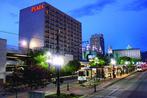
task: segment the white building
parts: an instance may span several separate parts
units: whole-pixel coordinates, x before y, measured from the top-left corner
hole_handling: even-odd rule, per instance
[[[130,48],[132,49],[121,49],[113,50],[113,54],[114,58],[117,58],[125,56],[133,58],[141,59],[141,54],[140,49],[134,48]]]

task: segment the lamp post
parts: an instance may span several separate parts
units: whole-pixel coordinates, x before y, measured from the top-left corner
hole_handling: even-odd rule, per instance
[[[98,68],[99,60],[97,56],[95,59],[94,57],[94,61],[96,65],[96,78],[99,78],[99,74],[98,76],[99,72],[98,74]]]
[[[113,74],[113,78],[116,78],[115,71],[116,60],[115,59],[111,59],[111,63],[113,66],[113,70],[112,68],[113,73],[111,74]]]
[[[28,55],[29,51],[29,44],[27,40],[22,40],[20,43],[22,47],[26,49],[26,52]]]
[[[57,86],[57,95],[60,96],[60,69],[61,67],[64,63],[63,57],[59,55],[55,55],[53,58],[53,65],[57,66],[56,67],[57,73],[57,82],[56,80]]]
[[[28,43],[27,42],[26,40],[22,40],[21,43],[22,46],[25,47],[26,47]]]
[[[47,61],[46,61],[48,64],[48,69],[50,72],[50,65],[52,62],[52,55],[49,51],[46,53]]]
[[[64,63],[63,57],[57,54],[58,55],[53,55],[49,52],[46,53],[47,58],[47,62],[49,65],[48,64],[49,68],[50,71],[50,66],[51,62],[56,68],[57,74],[57,82],[56,80],[57,88],[57,96],[60,96],[60,69],[61,67]]]
[[[57,33],[56,39],[57,43],[56,52],[58,54],[53,57],[53,65],[57,66],[56,67],[57,73],[57,82],[56,80],[57,86],[57,96],[60,96],[60,71],[61,65],[65,64],[64,63],[63,56],[62,58],[59,54],[59,37],[60,29]]]

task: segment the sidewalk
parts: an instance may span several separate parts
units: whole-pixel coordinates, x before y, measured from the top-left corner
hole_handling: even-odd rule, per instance
[[[71,82],[73,83],[69,83],[69,91],[67,91],[67,83],[65,83],[60,86],[61,90],[61,93],[74,94],[78,95],[82,95],[82,97],[80,98],[85,98],[90,97],[90,95],[94,94],[94,87],[86,87],[80,86],[82,85],[77,82]],[[99,85],[96,86],[96,91],[98,91],[103,90],[103,89],[108,87],[121,80],[125,78],[134,73],[136,72],[132,72],[132,73],[127,74],[114,78],[116,79],[111,79],[101,80],[99,84]],[[34,91],[40,91],[50,94],[56,93],[56,88],[55,84],[51,84],[47,86],[47,87],[36,90]],[[22,92],[24,93],[19,93],[18,96],[18,98],[28,98],[28,92]],[[3,98],[15,98],[15,95],[11,95],[13,96],[5,97]]]

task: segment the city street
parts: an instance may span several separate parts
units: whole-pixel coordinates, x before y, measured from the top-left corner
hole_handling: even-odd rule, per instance
[[[102,90],[101,90],[94,94],[89,96],[89,98],[147,98],[147,88],[146,90],[147,86],[147,72],[138,72],[128,77],[127,78],[120,81],[110,86],[105,88]]]
[[[1,21],[0,30],[0,98],[147,98],[147,45],[146,47],[147,39],[146,40],[147,33],[147,0],[73,0],[71,3],[71,0],[47,0],[2,0],[0,8],[0,23]]]
[[[117,82],[113,82],[116,80],[114,79],[112,80],[104,81],[101,85],[97,86],[97,92],[95,93],[93,93],[93,88],[84,88],[80,86],[76,82],[75,80],[67,81],[64,82],[61,87],[61,91],[67,93],[73,93],[83,95],[85,95],[84,98],[147,98],[147,93],[146,95],[147,89],[147,71],[145,72],[137,72],[129,76],[124,79],[119,80],[120,79],[115,79],[118,80],[119,81]],[[56,92],[56,88],[54,84],[51,84],[46,87],[47,88],[39,89],[37,90],[40,91],[46,91],[50,93],[50,94]],[[23,92],[18,94],[18,98],[27,98],[28,94],[27,92]],[[15,93],[14,95],[6,96],[0,96],[0,98],[15,98]],[[70,91],[67,91],[67,83],[70,83]],[[110,81],[110,83],[108,82]]]

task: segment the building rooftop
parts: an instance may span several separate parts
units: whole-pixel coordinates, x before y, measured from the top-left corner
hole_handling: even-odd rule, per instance
[[[140,50],[140,48],[132,48],[130,49],[115,49],[112,51],[121,51],[134,50]]]
[[[46,2],[40,2],[40,3],[27,7],[20,10],[20,11],[24,10],[28,8],[30,8],[37,5],[42,4],[46,4],[54,8],[54,9],[59,11],[60,12],[62,13],[60,14],[65,14],[72,19],[81,24],[82,23],[78,21],[80,20],[77,20],[66,13],[58,9],[50,4]]]

